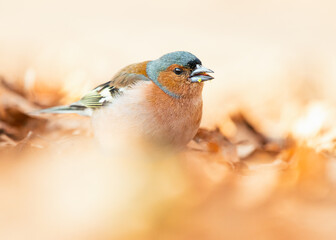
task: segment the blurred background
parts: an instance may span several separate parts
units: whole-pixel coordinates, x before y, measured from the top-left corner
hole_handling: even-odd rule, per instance
[[[335,128],[336,78],[336,5],[334,1],[309,1],[293,0],[271,1],[261,0],[155,1],[151,0],[135,1],[84,1],[0,0],[0,77],[4,85],[0,90],[0,107],[2,143],[1,160],[0,239],[271,239],[335,239],[336,196]],[[98,84],[108,81],[119,69],[129,64],[157,58],[166,53],[178,50],[190,51],[202,60],[203,65],[215,71],[215,80],[205,84],[202,127],[210,130],[218,127],[221,133],[230,140],[230,147],[220,145],[219,153],[206,154],[187,151],[178,156],[155,151],[149,155],[139,148],[132,146],[132,152],[124,155],[129,146],[122,146],[118,156],[113,158],[103,153],[90,141],[89,124],[86,119],[71,117],[56,117],[52,120],[32,120],[23,114],[31,109],[73,102]],[[244,148],[235,149],[237,155],[229,153],[238,141],[250,140],[251,151]],[[248,167],[238,174],[229,163],[238,160]],[[271,139],[277,150],[258,146]],[[29,138],[43,125],[47,131]],[[68,134],[77,136],[75,141],[63,140]],[[15,155],[29,141],[29,148],[21,151],[20,158]],[[14,155],[6,152],[10,145],[15,148]],[[242,115],[240,121],[231,117],[236,114]],[[268,140],[260,142],[260,136]],[[245,161],[247,150],[249,159]]]

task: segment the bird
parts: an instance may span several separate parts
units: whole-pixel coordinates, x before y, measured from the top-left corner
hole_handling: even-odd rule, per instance
[[[187,51],[176,51],[164,55],[155,60],[146,61],[126,66],[114,75],[111,80],[98,86],[86,94],[78,101],[66,106],[60,106],[39,110],[38,113],[75,113],[91,117],[94,135],[102,142],[108,142],[111,137],[118,137],[127,132],[154,142],[171,146],[184,146],[195,136],[200,125],[203,105],[202,96],[203,82],[214,79],[209,73],[215,72],[203,66],[199,58]]]

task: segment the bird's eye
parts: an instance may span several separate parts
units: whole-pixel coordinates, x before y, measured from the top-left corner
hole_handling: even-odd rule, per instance
[[[175,74],[179,75],[183,73],[183,70],[179,68],[175,68],[174,71]]]

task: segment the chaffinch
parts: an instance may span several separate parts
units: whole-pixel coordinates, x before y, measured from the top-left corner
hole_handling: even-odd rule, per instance
[[[130,65],[120,70],[110,81],[98,86],[84,96],[78,101],[66,106],[60,106],[46,109],[39,111],[45,113],[77,113],[83,115],[91,116],[94,133],[101,141],[106,141],[106,135],[117,136],[121,131],[125,131],[147,137],[154,141],[169,144],[182,146],[188,143],[196,134],[200,124],[202,113],[202,96],[203,82],[214,78],[206,73],[213,73],[213,71],[202,66],[201,61],[191,53],[183,51],[178,51],[164,55],[156,60],[143,62]]]

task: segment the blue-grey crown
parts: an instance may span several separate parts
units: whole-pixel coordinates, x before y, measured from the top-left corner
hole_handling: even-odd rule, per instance
[[[175,52],[169,53],[164,55],[158,59],[150,62],[147,65],[147,75],[155,82],[157,82],[157,79],[160,72],[165,70],[170,66],[173,64],[177,64],[192,69],[194,69],[198,63],[199,64],[201,65],[201,61],[194,55],[188,52],[184,51],[177,51]]]

